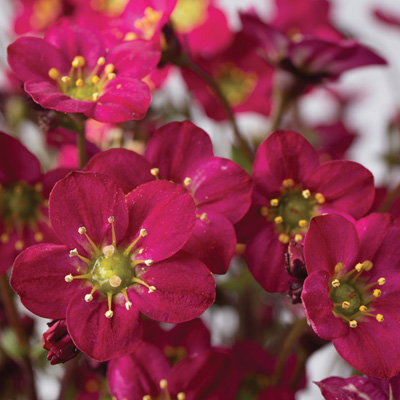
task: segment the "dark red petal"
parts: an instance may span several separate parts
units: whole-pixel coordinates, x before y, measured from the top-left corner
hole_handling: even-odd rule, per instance
[[[150,172],[152,166],[144,157],[132,151],[120,148],[116,149],[112,149],[99,153],[93,157],[91,159],[85,167],[85,171],[99,172],[110,176],[119,187],[127,194],[141,184],[154,180],[154,176]]]
[[[97,246],[112,244],[111,232],[111,225],[108,220],[112,215],[115,219],[115,228],[117,243],[123,239],[128,225],[128,213],[124,194],[121,189],[117,187],[111,179],[105,175],[92,172],[73,172],[56,184],[50,196],[49,209],[50,220],[54,230],[62,242],[72,250],[76,247],[82,255],[93,253],[93,249],[84,235],[79,234],[78,229],[85,226],[88,235]]]
[[[312,272],[305,280],[302,293],[302,300],[307,318],[317,335],[326,340],[331,340],[346,335],[351,328],[340,318],[335,316],[333,313],[333,303],[329,296],[329,286],[330,276],[328,272],[324,270]]]
[[[196,217],[196,223],[193,232],[188,241],[183,248],[183,250],[193,255],[202,261],[210,270],[213,274],[225,274],[229,267],[230,262],[234,254],[236,243],[236,237],[234,229],[230,221],[222,215],[208,211],[206,220],[202,220]]]
[[[160,127],[151,137],[146,148],[145,157],[156,167],[160,169],[160,177],[178,182],[182,182],[188,176],[187,171],[200,164],[207,159],[213,157],[213,149],[211,141],[207,133],[188,120],[183,122],[173,122]]]
[[[115,359],[110,360],[107,369],[107,380],[111,395],[119,399],[136,400],[142,400],[145,394],[156,398],[160,391],[159,383],[161,379],[166,379],[171,368],[167,359],[160,349],[149,343],[143,342],[131,355]]]
[[[40,244],[30,247],[20,254],[15,261],[11,277],[11,285],[18,294],[26,308],[38,315],[45,318],[56,319],[65,318],[67,307],[70,299],[79,289],[82,281],[76,280],[69,283],[65,282],[65,276],[69,274],[77,275],[77,270],[74,265],[74,261],[69,257],[69,249],[65,246],[50,244]]]
[[[305,187],[314,193],[323,193],[325,200],[324,207],[335,209],[349,214],[358,219],[367,213],[373,203],[375,195],[374,181],[372,173],[361,165],[355,162],[339,160],[323,163],[310,174],[305,183]]]
[[[278,240],[278,234],[276,233],[274,224],[268,224],[259,231],[249,242],[246,249],[245,257],[249,270],[258,283],[267,291],[272,293],[289,291],[289,283],[294,280],[287,272],[285,266],[285,259],[284,255],[287,250],[287,246]]]
[[[92,302],[86,302],[84,298],[86,294],[90,293],[91,288],[88,288],[80,290],[71,298],[67,311],[67,326],[71,337],[78,349],[95,359],[99,361],[106,361],[112,358],[121,357],[133,352],[141,342],[142,334],[142,330],[140,314],[136,308],[132,307],[129,311],[125,309],[123,298],[121,302],[112,301],[112,310],[114,314],[112,318],[108,318],[104,315],[108,310],[107,298],[97,292],[94,293]]]
[[[354,268],[357,258],[359,247],[359,241],[355,227],[348,219],[336,214],[331,214],[316,217],[311,220],[305,241],[305,256],[307,272],[310,274],[315,271],[325,270],[331,275],[333,275],[336,264],[340,262],[343,263],[345,271]]]
[[[135,256],[136,259],[150,259],[156,261],[167,258],[174,254],[181,249],[188,239],[192,232],[195,224],[195,205],[193,200],[188,191],[178,185],[165,181],[155,181],[146,183],[140,186],[126,196],[129,210],[129,230],[126,235],[129,243],[138,237],[141,229],[146,229],[148,235],[141,239],[136,246],[136,254],[139,248],[144,250]]]
[[[41,178],[41,169],[39,160],[19,141],[11,136],[0,131],[0,183],[5,184],[15,183],[18,181],[24,181],[28,183],[35,183]]]
[[[240,167],[230,160],[216,157],[203,161],[201,165],[197,165],[186,172],[192,180],[188,188],[195,200],[197,206],[204,212],[212,211],[220,213],[234,223],[238,222],[245,214],[249,209],[251,202],[252,183],[249,175]]]
[[[51,68],[56,68],[61,73],[67,74],[70,68],[68,61],[64,54],[52,45],[41,38],[27,37],[19,38],[8,47],[8,62],[11,68],[18,78],[23,81],[32,80],[40,80],[51,81],[48,73]]]
[[[98,121],[103,122],[122,122],[136,120],[143,118],[147,112],[151,99],[151,93],[148,85],[141,81],[131,78],[117,77],[109,82],[98,101],[94,105],[93,109],[86,111],[85,115]]]
[[[141,284],[136,284],[127,291],[132,303],[136,307],[143,313],[153,319],[164,322],[175,323],[187,321],[200,316],[207,308],[211,306],[215,299],[215,282],[208,268],[201,262],[192,256],[185,253],[181,252],[166,260],[158,262],[149,267],[137,267],[137,273],[139,278],[151,286],[155,286],[156,291],[149,293],[148,288]]]
[[[293,179],[296,184],[303,183],[311,171],[318,166],[318,156],[311,144],[298,133],[290,131],[275,131],[261,144],[257,151],[253,169],[253,176],[257,189],[266,196],[277,193],[282,185],[282,181],[286,179]]]

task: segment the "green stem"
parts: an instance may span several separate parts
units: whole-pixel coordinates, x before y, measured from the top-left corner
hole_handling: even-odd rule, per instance
[[[29,341],[23,326],[14,301],[14,295],[10,287],[8,279],[6,274],[2,274],[0,277],[0,292],[3,305],[4,306],[8,321],[11,327],[14,331],[18,341],[23,351],[23,359],[27,381],[27,385],[26,389],[29,400],[37,400],[35,382],[33,369],[30,357],[30,348]]]
[[[293,346],[308,326],[306,318],[298,319],[293,326],[291,330],[287,336],[281,348],[277,358],[277,362],[273,378],[276,384],[280,382],[285,368],[287,359]]]
[[[225,111],[233,129],[234,134],[237,141],[240,149],[249,161],[252,162],[254,158],[254,153],[248,142],[244,139],[240,132],[235,118],[231,107],[228,101],[213,77],[208,74],[202,69],[188,58],[185,57],[177,64],[181,67],[189,69],[198,75],[202,79],[203,79],[214,93],[219,100]]]

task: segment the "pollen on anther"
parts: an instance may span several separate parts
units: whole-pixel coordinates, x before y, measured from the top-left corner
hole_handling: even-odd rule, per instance
[[[78,81],[77,79],[75,83],[76,87],[78,87],[80,88],[84,87],[84,83],[82,79],[78,79]]]
[[[43,234],[41,232],[37,232],[34,234],[34,238],[36,242],[40,242],[43,241]]]
[[[270,201],[270,205],[274,207],[278,206],[279,204],[279,199],[271,199]]]
[[[343,309],[348,309],[350,306],[351,305],[350,302],[346,301],[343,301],[342,306]]]
[[[140,232],[140,236],[143,237],[147,236],[148,233],[147,233],[146,229],[141,229]]]
[[[376,289],[373,291],[373,296],[376,297],[380,297],[382,292],[380,291],[382,290]]]
[[[302,235],[298,234],[297,233],[294,237],[294,239],[296,242],[300,242],[302,239],[303,238]]]
[[[128,300],[125,304],[126,311],[127,309],[129,311],[131,309],[132,305],[133,304],[129,301]]]
[[[264,206],[262,208],[261,206],[260,212],[261,216],[265,217],[268,216],[268,207]]]
[[[384,285],[386,283],[386,279],[382,277],[383,278],[379,278],[378,280],[378,284],[380,285]]]
[[[373,267],[373,263],[371,261],[367,260],[366,259],[363,263],[364,269],[366,271],[370,271]]]
[[[154,261],[150,259],[146,260],[144,262],[146,266],[150,266],[153,265]]]
[[[161,379],[159,383],[160,388],[162,389],[166,389],[168,385],[167,380],[165,379]]]
[[[383,315],[382,314],[378,314],[376,315],[376,319],[378,322],[382,322],[384,319]]]
[[[107,78],[108,80],[112,80],[116,78],[116,74],[114,73],[109,73],[108,75],[107,73]]]
[[[70,80],[70,77],[68,76],[63,76],[62,78],[61,76],[61,81],[66,84],[68,84]]]
[[[93,101],[97,101],[98,100],[100,96],[99,93],[96,92],[92,94],[92,99]]]
[[[73,281],[73,277],[72,274],[67,275],[65,277],[65,281],[68,282],[68,283]]]
[[[115,217],[114,216],[110,216],[108,219],[108,222],[111,223],[115,222]]]
[[[200,216],[200,220],[203,221],[205,221],[206,220],[208,216],[207,217],[207,213],[202,213]]]
[[[19,251],[23,249],[24,245],[24,242],[22,240],[18,240],[15,242],[15,246],[14,244],[15,249]]]
[[[152,400],[152,399],[150,395],[147,395],[143,396],[142,400]]]
[[[112,310],[108,310],[105,314],[106,317],[108,318],[112,318],[113,316],[113,312]]]
[[[177,394],[177,400],[185,400],[186,398],[185,393],[181,392]]]
[[[1,233],[0,240],[3,243],[7,243],[9,240],[9,235],[7,233],[3,233],[2,235]]]
[[[191,179],[190,177],[186,177],[183,182],[185,187],[189,186],[190,185],[192,180]]]
[[[282,233],[278,236],[278,240],[282,243],[285,244],[289,243],[290,239],[290,236],[284,233]]]
[[[114,72],[114,68],[115,68],[113,64],[107,64],[104,69],[105,74],[107,75]]]
[[[335,273],[338,273],[342,271],[344,267],[343,263],[340,262],[336,264],[335,267]]]
[[[100,80],[99,76],[95,75],[91,78],[91,81],[95,86]]]
[[[86,233],[86,228],[84,227],[79,227],[78,231],[80,235],[81,234],[82,235]]]
[[[358,271],[356,272],[361,272],[364,268],[363,264],[361,263],[357,263],[355,267],[355,269]]]
[[[349,322],[349,326],[352,328],[356,328],[357,326],[357,322],[356,320],[352,320]]]
[[[340,281],[338,279],[334,279],[331,284],[333,287],[339,287],[340,285]]]
[[[284,180],[283,179],[282,185],[283,187],[288,188],[293,187],[294,185],[294,183],[293,179],[289,178]]]
[[[311,195],[310,191],[307,189],[302,191],[302,196],[306,199],[308,199]]]
[[[318,204],[324,204],[325,202],[325,197],[320,193],[316,193],[315,195],[315,199]]]
[[[57,80],[59,76],[59,71],[55,68],[51,68],[48,73],[49,77],[54,80]]]
[[[299,220],[298,223],[299,226],[304,228],[305,226],[306,228],[308,224],[306,220],[302,219],[304,220]]]
[[[79,253],[78,252],[76,248],[72,250],[70,250],[69,254],[69,258],[70,257],[78,256]]]
[[[150,172],[153,176],[157,177],[159,173],[159,169],[157,168],[151,168]]]
[[[97,62],[98,65],[104,65],[105,63],[105,59],[104,57],[100,57]]]
[[[365,305],[361,305],[359,308],[359,312],[360,311],[364,313],[367,312],[367,307]]]
[[[276,224],[281,224],[283,222],[283,218],[280,216],[278,216],[274,218],[275,225]]]
[[[148,293],[152,293],[156,291],[156,287],[154,286],[149,286],[148,291]]]

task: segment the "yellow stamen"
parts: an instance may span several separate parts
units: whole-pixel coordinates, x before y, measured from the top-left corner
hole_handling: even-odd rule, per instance
[[[364,268],[364,265],[361,263],[357,263],[355,267],[355,268],[357,272],[361,272]]]
[[[191,183],[191,179],[190,177],[186,177],[183,182],[185,187],[189,186]]]
[[[293,179],[290,178],[288,179],[283,180],[282,185],[283,187],[288,188],[292,187],[294,186],[294,182]]]
[[[200,218],[201,221],[203,221],[207,220],[208,216],[207,217],[207,213],[202,213],[199,218]]]
[[[112,244],[115,248],[116,246],[116,237],[114,223],[115,219],[114,216],[112,216],[108,218],[108,222],[111,224],[112,228]]]
[[[96,245],[90,238],[87,234],[86,228],[84,227],[79,227],[78,230],[79,234],[84,235],[85,235],[86,239],[88,240],[90,244],[97,254],[99,254],[101,253],[99,249]]]
[[[306,220],[302,219],[304,220],[299,220],[298,223],[299,226],[303,228],[307,227],[308,224]]]
[[[370,271],[373,267],[373,263],[371,261],[367,260],[366,259],[363,263],[364,270],[366,271]]]
[[[129,33],[126,33],[123,40],[126,41],[130,41],[134,40],[138,38],[138,35],[136,33],[132,32],[127,32]]]
[[[285,244],[289,243],[290,239],[290,236],[284,233],[282,233],[278,236],[278,240],[282,243]]]
[[[113,64],[107,64],[104,69],[105,74],[107,75],[114,72],[114,68],[115,68]]]
[[[315,197],[316,202],[319,204],[324,204],[325,202],[325,197],[320,193],[316,193],[314,197]]]
[[[58,79],[60,74],[58,70],[55,68],[51,68],[48,73],[49,77],[54,80],[57,80]]]
[[[69,257],[73,257],[76,256],[86,263],[86,264],[90,264],[91,262],[92,261],[84,257],[79,254],[76,248],[72,250],[69,253]]]
[[[108,307],[108,311],[105,314],[106,317],[108,318],[112,318],[113,316],[113,311],[111,310],[112,304],[112,296],[113,296],[112,292],[107,292]]]
[[[281,224],[283,222],[283,218],[280,216],[278,216],[274,218],[275,225],[276,224]]]
[[[6,233],[2,233],[0,237],[0,241],[3,243],[7,243],[9,240],[9,235]]]
[[[112,80],[116,78],[116,74],[114,73],[109,73],[108,75],[107,73],[107,78],[108,80]]]
[[[68,84],[71,78],[68,76],[63,76],[62,78],[61,76],[61,81],[66,84]]]
[[[159,385],[161,389],[166,389],[168,385],[167,381],[166,379],[162,379],[161,381],[160,379]]]
[[[270,205],[273,207],[275,207],[279,205],[279,199],[271,199],[270,201]]]
[[[382,314],[378,314],[376,315],[376,319],[378,322],[382,322],[384,319],[383,315]]]
[[[99,76],[95,75],[91,78],[91,81],[95,86],[100,80]]]
[[[349,326],[352,328],[356,328],[357,326],[357,322],[356,320],[352,320],[349,322]]]
[[[336,287],[335,288],[340,286],[340,281],[338,279],[334,279],[331,283],[332,287]]]
[[[104,65],[105,63],[105,59],[104,57],[100,57],[97,62],[97,65]]]
[[[386,279],[382,277],[383,278],[379,278],[378,280],[378,284],[380,285],[384,285],[386,283]]]
[[[359,311],[363,313],[367,312],[367,307],[365,305],[361,305],[359,308]]]
[[[21,240],[17,240],[15,243],[15,249],[18,251],[22,250],[24,246],[24,242]]]
[[[98,100],[100,96],[99,93],[96,92],[92,94],[92,99],[93,101],[97,101]]]
[[[302,239],[303,238],[302,235],[298,234],[297,233],[294,237],[294,239],[296,242],[300,242]]]
[[[159,173],[159,169],[157,168],[152,168],[150,171],[151,174],[156,177],[157,181],[159,179],[158,175]]]
[[[86,302],[89,302],[93,300],[93,294],[97,289],[98,291],[98,286],[96,285],[94,286],[93,286],[91,291],[90,294],[86,294],[84,298]]]
[[[262,208],[261,206],[260,212],[261,216],[266,217],[267,217],[269,212],[268,213],[268,208],[267,206],[263,206]]]
[[[38,231],[39,232],[35,232],[34,237],[34,238],[36,242],[40,242],[43,241],[43,235],[42,233]]]
[[[76,87],[80,88],[84,87],[84,83],[82,79],[78,79],[75,83]]]
[[[350,302],[346,301],[344,301],[341,306],[342,306],[343,309],[348,309],[350,306],[351,305]]]
[[[72,64],[72,66],[76,68],[85,66],[85,61],[84,57],[80,56],[75,56],[71,64]]]
[[[311,195],[310,191],[307,189],[302,191],[302,196],[306,199],[308,199]]]
[[[134,240],[125,250],[123,254],[126,256],[129,255],[129,254],[132,249],[142,237],[147,236],[147,232],[145,229],[141,229],[139,233],[139,236],[136,238]]]
[[[341,272],[342,271],[344,267],[343,263],[340,262],[336,264],[335,267],[335,272],[336,274]]]
[[[376,289],[373,291],[373,296],[376,297],[380,297],[382,292],[380,291],[382,290]]]
[[[177,394],[177,400],[185,400],[186,398],[185,393],[181,392]]]
[[[148,293],[152,293],[152,292],[156,291],[156,287],[148,285],[147,283],[140,279],[135,277],[132,278],[132,283],[138,283],[148,288]]]
[[[130,310],[132,306],[132,304],[129,300],[127,293],[127,289],[126,288],[121,291],[126,301],[125,306],[126,310]]]

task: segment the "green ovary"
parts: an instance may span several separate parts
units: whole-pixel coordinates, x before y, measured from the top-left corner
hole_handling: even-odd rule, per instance
[[[126,288],[131,285],[132,280],[135,276],[133,267],[131,266],[131,262],[128,256],[117,250],[115,250],[114,254],[108,257],[104,255],[97,257],[94,261],[93,266],[90,272],[92,276],[91,281],[94,286],[98,286],[100,291],[104,294],[110,293],[115,294],[120,293],[122,289]]]
[[[331,292],[330,297],[334,303],[338,303],[343,304],[343,302],[347,302],[351,304],[348,308],[344,308],[340,306],[336,306],[335,313],[350,317],[359,311],[359,307],[363,304],[362,294],[350,283],[343,283],[338,287]]]

